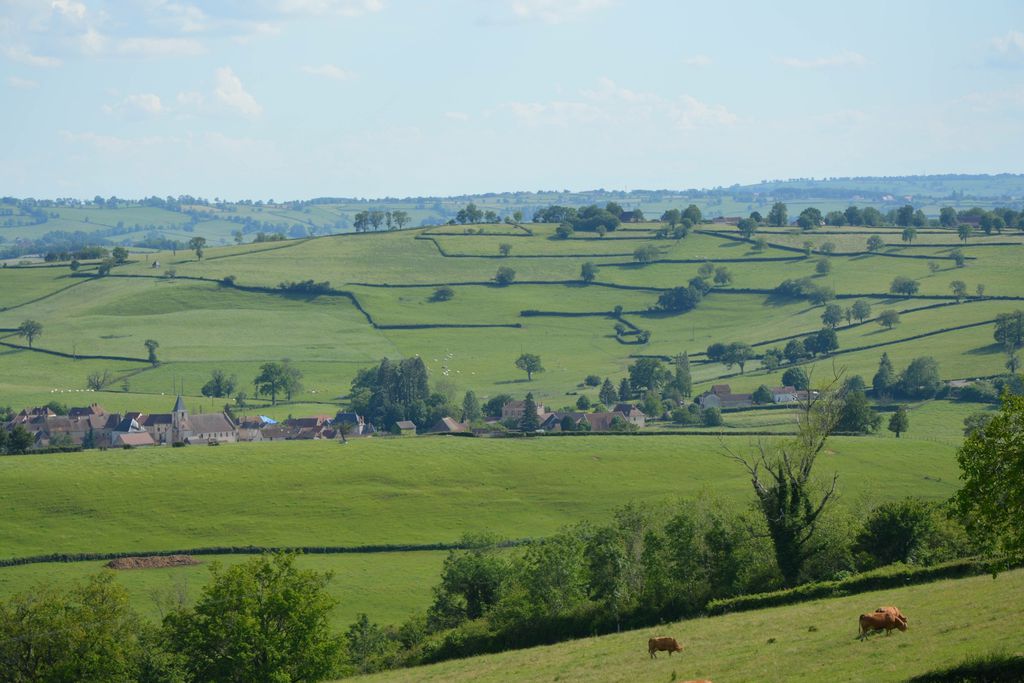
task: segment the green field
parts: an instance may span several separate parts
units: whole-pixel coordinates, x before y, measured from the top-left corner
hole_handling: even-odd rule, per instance
[[[648,239],[657,224],[641,224],[598,238],[551,239],[555,225],[533,225],[530,237],[508,225],[478,226],[486,235],[468,234],[457,226],[210,248],[201,262],[190,252],[140,254],[106,278],[72,277],[63,267],[0,268],[0,329],[12,329],[30,316],[45,326],[36,346],[78,356],[126,356],[138,362],[60,359],[33,352],[5,349],[0,354],[3,400],[17,407],[56,394],[71,403],[90,372],[109,368],[118,379],[98,398],[109,410],[158,409],[178,385],[195,399],[214,368],[238,376],[244,391],[263,362],[288,358],[303,371],[305,390],[294,400],[329,414],[341,402],[356,371],[385,357],[423,356],[430,372],[456,394],[472,388],[482,399],[498,393],[524,394],[527,390],[556,408],[575,401],[567,396],[588,373],[620,379],[636,354],[699,353],[714,341],[757,343],[818,330],[822,307],[733,289],[770,290],[783,280],[815,275],[815,261],[771,246],[761,254],[746,244],[709,233],[694,233],[682,240]],[[888,351],[898,366],[919,355],[935,355],[945,378],[960,378],[1001,373],[1005,360],[985,321],[1024,305],[1014,300],[968,299],[953,307],[913,311],[936,300],[888,297],[888,283],[899,274],[917,278],[921,294],[951,298],[950,282],[961,278],[972,292],[981,283],[987,296],[1022,297],[1018,267],[1024,246],[983,247],[973,243],[1017,236],[974,239],[964,250],[973,259],[961,270],[945,257],[934,274],[923,260],[874,255],[829,257],[832,272],[814,279],[843,295],[867,295],[875,312],[888,308],[906,311],[899,326],[888,331],[871,322],[839,329],[841,352],[834,359],[851,373],[871,376],[881,351]],[[730,269],[733,284],[712,291],[697,309],[685,314],[650,313],[661,291],[688,282],[705,258]],[[305,297],[221,287],[215,281],[231,275],[241,287],[275,288],[280,282],[314,279],[351,293],[366,314],[344,295]],[[621,305],[628,321],[652,333],[647,345],[623,344],[616,339],[610,310]],[[512,362],[523,350],[540,354],[547,370],[528,384]],[[719,364],[696,364],[693,375],[699,389],[734,373]],[[728,378],[737,388],[750,388],[779,379],[759,372],[755,361],[743,377]],[[643,266],[632,263],[632,249],[651,244],[659,250],[658,262]],[[505,288],[487,284],[500,265],[516,270],[516,282]],[[812,240],[859,240],[849,229],[822,229]],[[588,260],[599,266],[595,284],[578,282],[580,266]],[[160,366],[145,364],[145,339],[158,340]],[[526,310],[592,314],[587,317],[522,317]],[[452,282],[455,296],[447,302],[430,300],[439,284]],[[765,230],[779,244],[804,237],[787,230]],[[948,253],[949,249],[893,247],[891,253]],[[395,326],[496,325],[505,327],[396,329]],[[970,323],[981,325],[909,341],[904,339]],[[932,229],[921,240],[955,237]],[[509,257],[496,256],[501,243],[513,245]],[[898,242],[898,229],[873,229]],[[11,332],[0,333],[3,342],[23,341]],[[845,353],[846,348],[882,344],[877,348]],[[441,357],[448,356],[448,375],[441,373]],[[163,276],[169,267],[177,271],[175,280]],[[728,234],[730,226],[711,226]]]
[[[1020,654],[1024,649],[1024,635],[1020,628],[1020,606],[1024,601],[1024,571],[1018,570],[993,578],[986,576],[940,582],[717,617],[689,620],[640,630],[488,656],[475,657],[365,677],[367,681],[638,681],[670,681],[703,678],[715,681],[900,681],[988,653]],[[910,628],[905,632],[894,631],[891,636],[873,635],[865,642],[857,641],[858,615],[882,605],[896,605],[908,616]],[[671,657],[663,653],[653,662],[647,654],[647,638],[662,635],[677,637],[684,651]]]
[[[0,459],[0,545],[6,557],[68,552],[143,552],[217,546],[350,546],[374,544],[427,544],[457,541],[465,532],[490,531],[507,538],[541,538],[579,520],[606,521],[615,507],[634,501],[667,504],[708,491],[740,507],[749,499],[749,483],[742,469],[722,456],[719,437],[607,437],[551,439],[354,439],[346,446],[328,442],[243,444],[204,448],[10,457]],[[908,439],[836,438],[821,463],[822,472],[839,471],[843,505],[864,506],[913,494],[936,500],[948,498],[958,485],[951,444]],[[334,622],[345,625],[363,610],[382,623],[395,623],[427,607],[445,552],[430,551],[305,556],[303,565],[336,572],[330,590],[341,600]],[[153,592],[163,595],[184,585],[193,600],[207,575],[201,567],[117,572],[139,610],[153,618],[160,616]],[[24,590],[37,581],[59,582],[96,572],[103,562],[34,564],[0,569],[0,595]],[[733,449],[750,444],[747,437],[724,437]],[[234,563],[244,556],[232,555],[220,558]]]

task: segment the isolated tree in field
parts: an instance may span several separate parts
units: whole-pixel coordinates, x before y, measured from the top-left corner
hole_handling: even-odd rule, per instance
[[[689,221],[691,225],[699,225],[703,220],[702,211],[694,204],[690,204],[682,213],[682,220]]]
[[[17,334],[27,340],[29,348],[32,348],[34,340],[42,335],[43,329],[43,325],[37,321],[29,319],[22,322],[17,329]]]
[[[909,420],[908,413],[905,406],[902,405],[898,407],[896,412],[892,414],[888,423],[888,430],[894,433],[898,439],[902,433],[907,431],[909,427]]]
[[[471,389],[465,393],[462,405],[462,421],[468,423],[473,423],[479,421],[482,417],[481,407],[476,395]]]
[[[271,395],[272,405],[276,405],[276,400],[279,394],[283,393],[289,397],[301,389],[300,379],[302,375],[300,371],[286,363],[268,362],[260,366],[260,374],[253,380],[258,394]]]
[[[127,261],[128,255],[128,251],[123,247],[119,246],[114,248],[111,252],[111,256],[115,264],[119,265],[123,264]]]
[[[955,249],[950,253],[950,257],[954,262],[954,263],[957,268],[961,268],[965,267],[966,263],[966,257],[964,253],[961,249]]]
[[[819,487],[812,476],[816,458],[823,449],[838,420],[840,403],[836,389],[837,377],[830,385],[801,404],[797,435],[794,439],[785,441],[760,441],[749,454],[742,454],[724,445],[725,455],[741,464],[751,476],[755,497],[768,529],[779,570],[787,587],[797,585],[804,566],[820,549],[814,541],[819,520],[835,494],[838,475],[833,475],[830,485]]]
[[[873,377],[872,385],[876,398],[884,398],[889,396],[897,381],[893,365],[886,352],[883,353],[880,359],[878,371]]]
[[[280,554],[253,558],[244,563],[226,567],[215,562],[210,565],[211,577],[194,608],[174,611],[164,620],[171,650],[183,655],[186,666],[194,681],[314,681],[339,675],[344,646],[341,637],[331,632],[330,617],[337,603],[327,590],[331,574],[296,568],[294,555]]]
[[[928,269],[932,275],[936,274],[940,269],[940,265],[933,260],[928,261]]]
[[[993,334],[994,340],[1005,348],[1014,349],[1021,348],[1024,344],[1024,311],[1018,310],[1010,313],[998,314],[996,318],[995,329]]]
[[[449,286],[443,286],[436,289],[429,299],[434,302],[442,302],[450,300],[455,296],[455,292],[453,288]]]
[[[757,228],[757,223],[749,218],[745,218],[738,221],[737,227],[742,237],[749,241],[755,233]]]
[[[821,318],[823,324],[833,329],[837,327],[843,319],[844,311],[838,304],[827,304]]]
[[[212,397],[225,397],[233,394],[237,384],[237,380],[234,375],[226,376],[224,372],[220,370],[214,370],[211,375],[211,379],[200,389],[203,396]]]
[[[532,353],[523,353],[514,363],[515,367],[527,373],[528,377],[528,381],[532,381],[532,375],[535,373],[540,373],[545,371],[542,365],[540,356]]]
[[[401,229],[410,222],[409,214],[405,211],[401,210],[395,210],[391,212],[392,220],[397,229]]]
[[[819,248],[819,252],[823,254],[829,255],[834,253],[836,249],[835,243],[829,241],[821,244]]]
[[[384,212],[377,210],[371,210],[368,214],[368,219],[374,231],[379,230],[384,221]]]
[[[816,264],[815,270],[818,275],[828,275],[831,271],[831,262],[828,258],[823,258],[818,260]]]
[[[959,237],[965,244],[971,235],[973,231],[971,224],[965,224],[958,225],[957,232]]]
[[[739,366],[742,375],[744,372],[746,362],[755,357],[754,351],[748,344],[740,342],[729,344],[721,361],[730,369],[734,364]]]
[[[804,241],[802,245],[805,257],[810,257],[813,251],[814,243],[809,240],[808,241]]]
[[[954,227],[958,224],[959,219],[955,208],[949,206],[940,208],[939,222],[941,226],[949,228]]]
[[[190,239],[188,245],[189,249],[195,252],[198,260],[202,259],[204,253],[204,249],[206,245],[206,238],[199,236],[195,236]]]
[[[652,245],[647,245],[649,246],[640,247],[635,250],[633,256],[634,261],[641,264],[648,264],[656,260],[659,253],[657,248]]]
[[[767,215],[767,222],[770,226],[779,227],[783,227],[787,225],[788,218],[787,205],[781,202],[775,202]]]
[[[887,328],[890,329],[901,321],[898,311],[892,309],[888,309],[883,311],[878,315],[877,320],[878,324]]]
[[[821,212],[818,208],[808,207],[800,212],[797,223],[800,228],[804,230],[814,229],[820,226],[823,220]]]
[[[593,262],[586,262],[581,266],[580,279],[587,283],[593,282],[599,269],[597,267]]]
[[[683,353],[675,357],[675,387],[683,397],[688,397],[692,395],[692,381],[690,365],[688,353],[684,351]]]
[[[727,286],[731,284],[733,279],[731,273],[727,267],[724,266],[720,266],[715,269],[714,278],[714,284],[721,286]]]
[[[515,270],[506,266],[502,266],[497,269],[494,279],[499,286],[506,286],[514,282],[516,275]]]
[[[909,244],[913,242],[917,234],[917,230],[913,227],[908,227],[903,229],[901,236],[903,241]]]
[[[914,213],[914,207],[908,204],[901,207],[896,210],[896,225],[903,227],[911,225]]]
[[[613,384],[609,378],[606,378],[601,387],[599,394],[599,400],[606,406],[610,406],[614,404],[618,401],[618,394]]]
[[[871,306],[867,301],[861,300],[856,300],[851,307],[851,311],[854,317],[858,319],[859,322],[864,322],[871,314]]]
[[[682,218],[681,212],[677,209],[669,209],[664,212],[661,217],[661,221],[669,224],[669,228],[673,228],[678,224],[679,224]]]
[[[866,247],[868,252],[876,252],[880,250],[885,246],[885,242],[880,236],[876,235],[872,235],[867,239]]]
[[[524,432],[532,432],[537,430],[540,425],[539,417],[537,411],[537,406],[532,392],[526,395],[524,402],[524,413],[519,423],[520,430]]]
[[[148,361],[154,366],[158,365],[158,361],[156,352],[159,347],[159,343],[155,340],[151,339],[147,339],[144,343],[145,348],[147,349],[148,357]]]
[[[704,261],[698,268],[698,276],[702,279],[708,279],[712,277],[715,271],[715,265],[709,261]]]
[[[990,551],[1007,564],[1024,556],[1024,489],[1024,477],[1009,474],[1024,472],[1024,396],[1007,392],[1002,395],[1000,411],[982,428],[967,437],[957,456],[964,484],[954,499],[961,515],[969,521],[969,531],[989,545]]]
[[[499,246],[499,254],[504,257],[508,257],[512,249],[512,245],[508,243],[501,243]]]
[[[938,363],[933,357],[925,356],[913,359],[909,365],[900,374],[898,384],[899,389],[902,394],[911,398],[932,398],[942,385]]]
[[[890,292],[894,294],[906,296],[914,296],[919,290],[919,283],[915,280],[911,278],[903,276],[897,276],[892,281],[890,285]]]
[[[981,283],[976,285],[975,296],[978,298],[983,298],[985,291],[985,285]]]
[[[882,419],[870,406],[864,391],[845,391],[836,430],[840,432],[855,433],[867,433],[877,431],[881,423]]]
[[[967,286],[965,282],[961,280],[955,280],[950,282],[950,288],[953,294],[957,299],[958,301],[967,296]]]

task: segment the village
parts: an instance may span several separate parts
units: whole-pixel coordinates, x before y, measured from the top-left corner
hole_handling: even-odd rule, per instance
[[[426,428],[408,420],[401,420],[388,427],[378,427],[356,412],[340,410],[333,416],[325,414],[277,420],[261,415],[235,415],[229,411],[210,413],[191,413],[180,394],[169,413],[110,412],[98,403],[68,409],[66,414],[59,414],[50,406],[25,408],[1,425],[10,434],[21,428],[32,438],[28,450],[72,448],[131,448],[159,446],[214,445],[225,443],[266,441],[345,440],[349,438],[456,434],[479,436],[497,436],[516,429],[524,417],[528,401],[510,400],[502,405],[500,418],[493,417],[474,424],[446,416]],[[617,403],[612,409],[590,412],[547,409],[543,403],[536,403],[537,433],[638,431],[648,426],[648,421],[661,419],[667,416],[648,416],[635,403]],[[721,384],[696,397],[695,404],[702,409],[733,410],[756,407],[757,402],[749,393],[733,393],[729,384]],[[770,389],[772,404],[791,404],[807,398],[807,393],[785,385]]]

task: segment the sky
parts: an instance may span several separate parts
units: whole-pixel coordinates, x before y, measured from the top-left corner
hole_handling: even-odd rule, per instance
[[[1024,172],[1024,1],[1004,1],[712,2],[633,0],[185,0],[0,0],[0,195],[47,197],[191,195],[232,200],[451,195],[522,190],[646,189],[708,187],[795,177]]]

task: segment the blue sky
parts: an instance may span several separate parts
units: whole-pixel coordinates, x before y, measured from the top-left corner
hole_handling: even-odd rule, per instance
[[[659,2],[639,0],[156,0],[0,0],[0,122],[6,134],[0,153],[0,194],[35,197],[194,194],[208,197],[282,199],[322,196],[406,196],[545,189],[616,189],[708,187],[777,178],[964,172],[1024,172],[1024,6],[1023,2]]]

